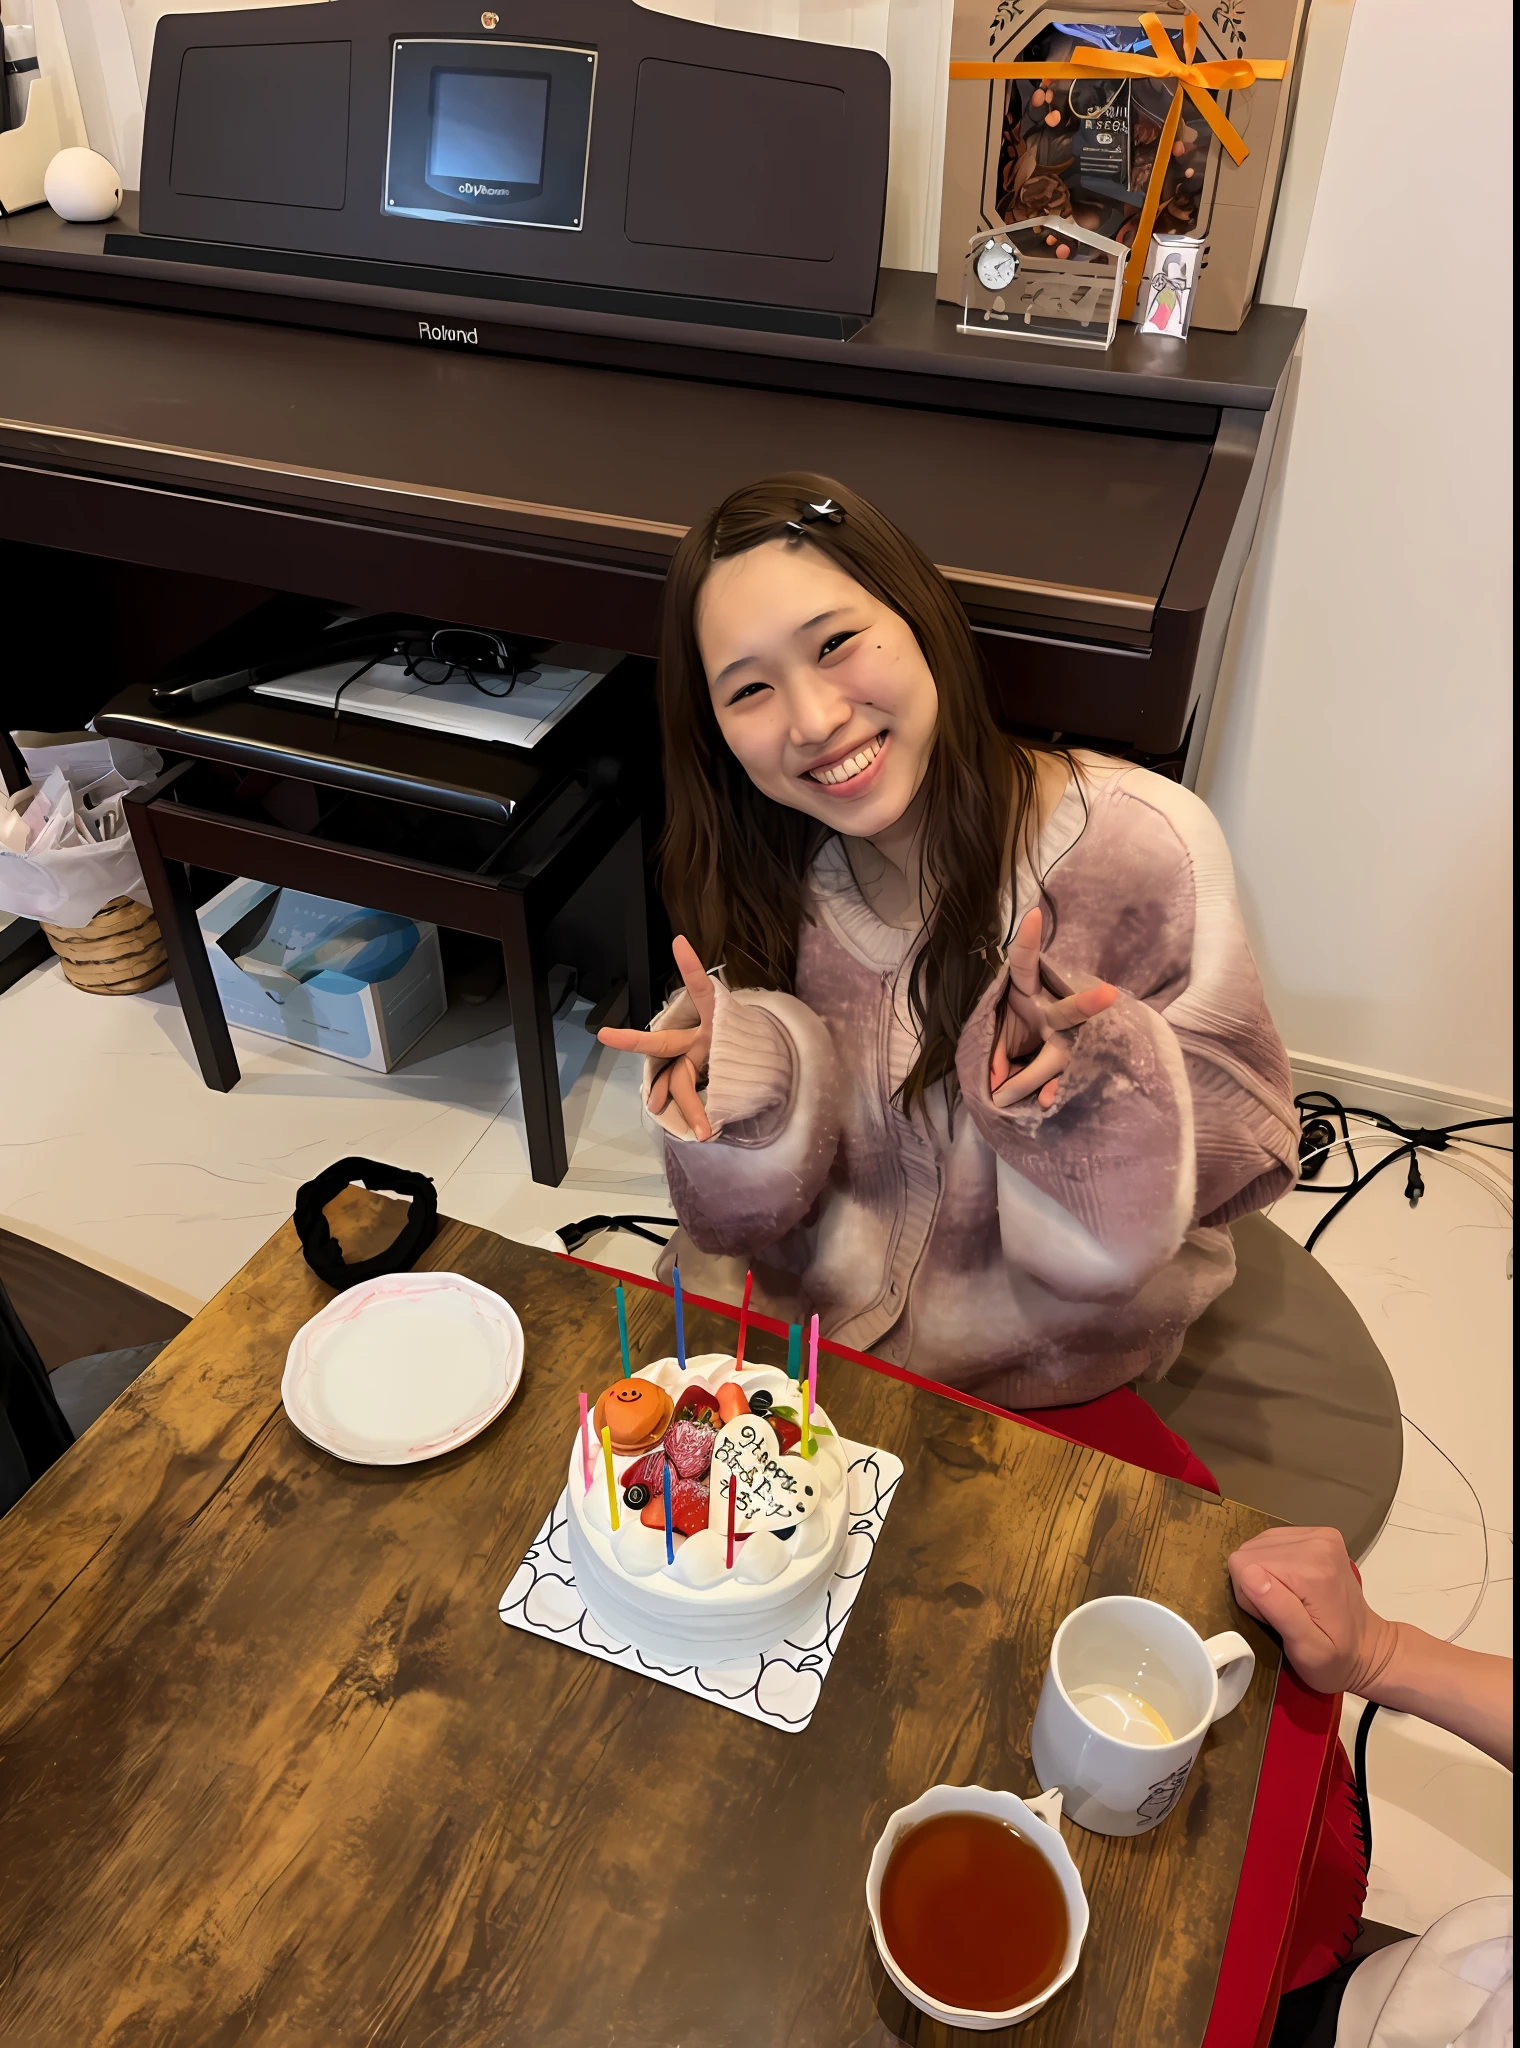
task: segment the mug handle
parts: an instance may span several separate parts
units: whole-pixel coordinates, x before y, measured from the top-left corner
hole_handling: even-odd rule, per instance
[[[1203,1645],[1219,1677],[1219,1702],[1212,1720],[1217,1721],[1237,1707],[1254,1677],[1255,1657],[1253,1649],[1239,1634],[1232,1631],[1222,1633],[1207,1640]]]
[[[1059,1833],[1063,1804],[1063,1790],[1058,1786],[1023,1801],[1029,1810]]]

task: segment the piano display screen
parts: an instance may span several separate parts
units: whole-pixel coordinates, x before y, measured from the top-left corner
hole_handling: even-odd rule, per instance
[[[579,231],[583,226],[597,55],[589,48],[492,37],[399,37],[394,45],[384,211],[418,218]]]
[[[511,187],[511,197],[526,196],[541,190],[550,85],[548,75],[438,69],[434,72],[427,169],[429,178]]]

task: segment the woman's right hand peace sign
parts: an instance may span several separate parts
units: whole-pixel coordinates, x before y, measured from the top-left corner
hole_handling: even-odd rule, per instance
[[[711,1050],[715,1004],[714,983],[687,939],[678,935],[673,942],[673,957],[699,1020],[692,1028],[649,1030],[603,1027],[598,1033],[599,1042],[615,1049],[631,1051],[667,1062],[654,1079],[649,1098],[649,1110],[658,1117],[672,1101],[695,1138],[706,1141],[714,1135],[698,1093],[707,1071]]]
[[[1032,908],[1021,922],[1007,953],[1009,982],[999,1026],[992,1048],[989,1078],[991,1100],[1000,1108],[1036,1095],[1041,1108],[1055,1104],[1061,1076],[1071,1059],[1068,1044],[1061,1034],[1073,1031],[1114,1004],[1119,994],[1114,986],[1103,982],[1059,1000],[1044,989],[1040,972],[1044,930],[1043,912]]]

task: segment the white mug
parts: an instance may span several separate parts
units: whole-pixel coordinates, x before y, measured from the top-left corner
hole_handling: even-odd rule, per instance
[[[1178,1801],[1210,1725],[1237,1706],[1254,1676],[1254,1651],[1238,1633],[1226,1632],[1204,1641],[1183,1618],[1156,1602],[1130,1596],[1111,1596],[1088,1603],[1069,1614],[1056,1632],[1031,1735],[1031,1758],[1041,1787],[1062,1790],[1066,1816],[1089,1831],[1112,1836],[1136,1836],[1158,1824]],[[1099,1722],[1085,1715],[1075,1697],[1087,1696]]]
[[[1089,1910],[1081,1878],[1060,1834],[1061,1799],[1059,1793],[1044,1793],[1028,1803],[1009,1793],[980,1786],[937,1785],[890,1817],[874,1851],[867,1877],[867,1905],[876,1947],[888,1976],[911,2003],[942,2023],[968,2031],[992,2031],[1020,2024],[1040,2010],[1075,1974],[1089,1922]],[[885,1942],[880,1915],[882,1881],[893,1850],[902,1835],[921,1822],[946,1812],[980,1812],[1010,1825],[1043,1854],[1061,1883],[1067,1906],[1069,1939],[1059,1968],[1049,1984],[1021,2005],[994,2014],[941,2004],[913,1982],[898,1965]]]

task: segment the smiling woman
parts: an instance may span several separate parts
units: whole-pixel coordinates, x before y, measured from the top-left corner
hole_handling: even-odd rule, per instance
[[[1060,1405],[1166,1372],[1188,1326],[1233,1274],[1229,1219],[1276,1198],[1295,1178],[1297,1129],[1286,1065],[1238,919],[1227,851],[1198,799],[1143,769],[1013,742],[992,721],[970,623],[939,571],[878,510],[836,481],[792,473],[739,490],[682,541],[667,584],[659,681],[668,815],[660,854],[684,989],[647,1031],[603,1030],[603,1042],[647,1055],[647,1107],[662,1125],[683,1279],[708,1296],[734,1300],[750,1266],[757,1306],[792,1320],[816,1309],[825,1334],[1011,1406]]]
[[[907,621],[814,548],[801,552],[789,537],[716,562],[700,593],[696,623],[704,668],[715,676],[709,690],[721,734],[755,786],[781,803],[800,804],[822,820],[866,837],[902,819],[919,794],[935,731],[939,698],[933,674]],[[815,603],[822,608],[795,625],[792,614]],[[842,801],[857,807],[847,819],[837,809]]]
[[[920,550],[863,498],[828,480],[799,473],[770,479],[735,494],[682,544],[667,582],[660,693],[668,803],[662,869],[676,929],[690,935],[706,960],[723,959],[728,988],[793,988],[809,864],[832,833],[844,835],[861,889],[877,916],[924,935],[904,976],[903,998],[918,1035],[917,1056],[901,1079],[900,1104],[910,1110],[933,1083],[952,1083],[957,1040],[995,952],[1007,939],[1002,882],[1013,840],[1034,823],[1041,760],[1054,787],[1067,783],[1066,761],[1009,744],[993,723],[970,627],[956,596]]]

